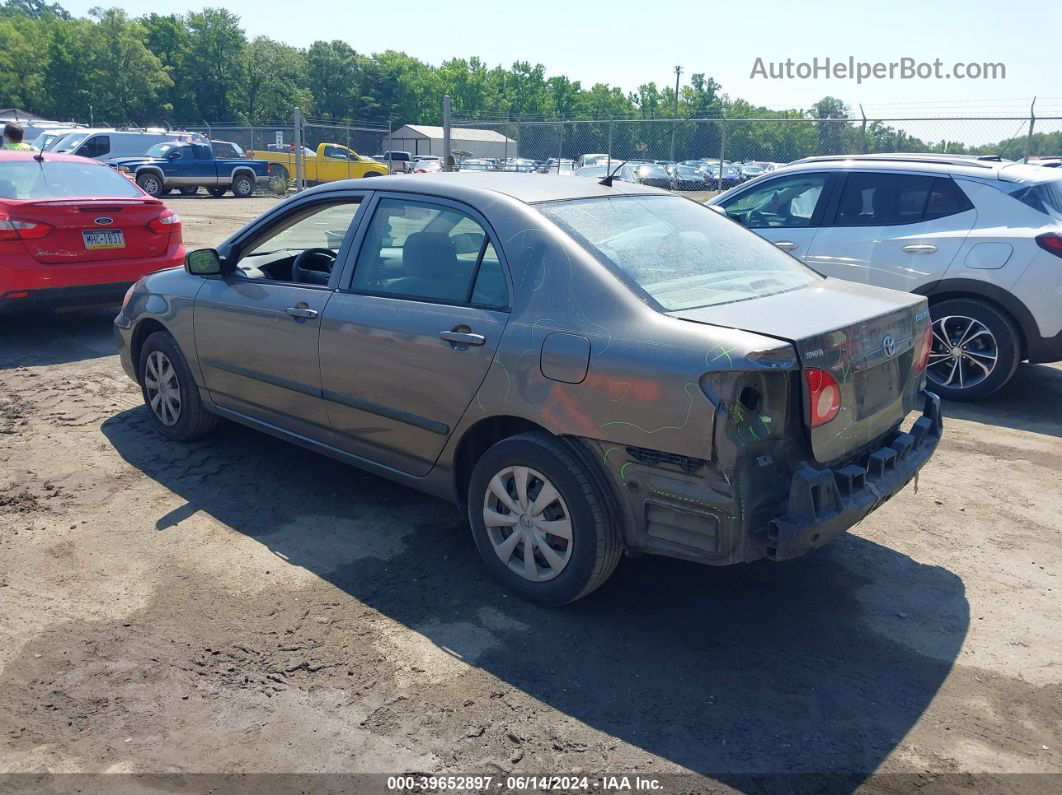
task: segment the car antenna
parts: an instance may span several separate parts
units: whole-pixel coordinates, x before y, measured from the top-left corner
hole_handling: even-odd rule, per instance
[[[695,114],[691,113],[644,147],[647,150],[665,137],[669,135],[681,125],[691,120]],[[600,180],[599,184],[607,187],[611,187],[618,171],[632,158],[627,158],[621,163],[609,174]]]

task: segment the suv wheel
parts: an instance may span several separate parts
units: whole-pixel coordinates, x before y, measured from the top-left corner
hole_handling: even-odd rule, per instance
[[[224,196],[228,188],[222,187],[216,187],[212,186],[207,188],[209,194],[216,198],[220,198]]]
[[[235,177],[232,183],[231,188],[234,196],[238,198],[248,198],[253,194],[255,187],[255,180],[245,174],[240,174]]]
[[[203,404],[186,360],[172,336],[168,332],[159,331],[150,335],[145,341],[140,354],[139,371],[143,397],[156,428],[169,438],[181,441],[191,440],[209,433],[217,424],[217,417],[209,412]]]
[[[144,192],[153,197],[157,197],[161,195],[164,186],[160,177],[154,173],[149,172],[137,176],[136,183]]]
[[[192,185],[180,186],[179,191],[182,196],[193,196],[197,194],[200,186]]]
[[[512,437],[495,444],[478,460],[469,482],[468,511],[476,547],[491,573],[508,588],[531,601],[554,607],[579,599],[603,584],[616,567],[622,550],[620,535],[608,520],[603,498],[578,459],[557,439],[536,431]]]
[[[1010,318],[990,304],[976,299],[957,298],[945,300],[931,307],[933,330],[932,348],[926,373],[930,388],[943,398],[962,401],[981,399],[995,392],[1011,379],[1021,359],[1021,345],[1016,328]]]

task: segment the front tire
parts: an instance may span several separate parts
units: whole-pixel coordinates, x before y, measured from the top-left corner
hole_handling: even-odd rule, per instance
[[[476,464],[468,486],[468,513],[476,546],[490,573],[505,586],[530,601],[549,606],[561,605],[577,600],[601,586],[615,569],[622,551],[621,536],[608,520],[604,498],[578,458],[560,441],[544,433],[532,432],[502,440],[487,450]]]
[[[163,181],[157,174],[148,172],[137,176],[136,183],[142,190],[150,196],[158,198],[161,195],[164,188]]]
[[[236,176],[233,180],[231,187],[234,196],[238,198],[248,198],[253,195],[255,187],[255,180],[245,174],[241,174]]]
[[[188,441],[208,434],[217,425],[217,417],[205,408],[185,357],[173,337],[167,331],[156,331],[146,339],[141,350],[138,371],[143,397],[154,425],[162,434],[173,440]]]
[[[945,399],[967,401],[983,399],[1004,386],[1014,374],[1022,358],[1021,342],[1014,321],[990,303],[971,298],[946,299],[932,306],[933,340],[926,374],[929,388]]]

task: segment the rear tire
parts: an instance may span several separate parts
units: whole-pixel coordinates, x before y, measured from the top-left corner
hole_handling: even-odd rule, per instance
[[[207,190],[210,195],[216,198],[220,198],[226,194],[227,188],[223,187],[208,187]]]
[[[162,179],[155,173],[148,172],[137,176],[136,183],[144,192],[153,197],[159,197],[162,193],[164,186]]]
[[[474,467],[468,486],[468,514],[476,546],[489,571],[501,583],[524,598],[548,606],[563,605],[583,597],[602,585],[615,569],[623,549],[620,534],[608,519],[605,501],[584,465],[560,440],[541,432],[530,432],[502,440],[486,451]]]
[[[933,324],[933,343],[926,375],[929,389],[948,400],[971,401],[985,398],[1004,386],[1014,374],[1022,358],[1021,340],[1014,322],[1003,312],[987,302],[973,298],[953,298],[933,305],[930,310]]]
[[[206,435],[215,428],[218,418],[207,410],[200,397],[198,388],[185,358],[173,337],[167,331],[157,331],[148,336],[141,349],[138,372],[144,400],[155,427],[165,436],[176,441],[188,441]]]
[[[233,195],[238,198],[248,198],[253,195],[255,187],[255,180],[246,174],[239,174],[233,180],[231,187]]]
[[[193,196],[197,194],[200,186],[191,185],[187,185],[179,187],[179,191],[182,196]]]

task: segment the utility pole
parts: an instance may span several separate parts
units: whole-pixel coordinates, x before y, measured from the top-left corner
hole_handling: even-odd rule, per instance
[[[452,157],[451,132],[451,100],[449,95],[444,95],[442,108],[443,116],[443,170],[448,172],[453,170]]]
[[[676,120],[676,127],[672,127],[671,142],[670,159],[675,162],[675,139],[677,123],[679,116],[679,94],[680,76],[683,70],[679,64],[674,67],[675,75],[674,119]]]

